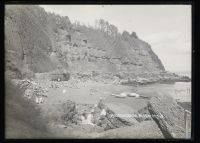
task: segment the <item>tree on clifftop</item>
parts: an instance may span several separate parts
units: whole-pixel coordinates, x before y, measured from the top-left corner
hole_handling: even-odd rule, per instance
[[[109,22],[102,19],[98,19],[100,20],[95,20],[95,28],[101,30],[103,32],[107,33],[109,35],[114,37],[115,36],[118,34],[118,29],[115,25],[111,24],[109,24]]]

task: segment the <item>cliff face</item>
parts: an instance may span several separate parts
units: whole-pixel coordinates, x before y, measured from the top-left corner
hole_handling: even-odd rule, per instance
[[[72,24],[71,23],[68,17],[63,17],[50,13],[45,12],[44,9],[38,6],[6,6],[5,17],[5,39],[6,61],[6,69],[9,76],[14,77],[18,77],[32,73],[36,73],[49,72],[57,69],[58,66],[72,73],[86,73],[91,72],[104,73],[119,74],[121,76],[126,74],[133,78],[141,75],[164,72],[165,71],[164,67],[158,57],[152,50],[150,45],[138,38],[135,32],[131,34],[125,31],[121,34],[118,33],[114,36],[101,30],[89,27]]]
[[[48,33],[47,26],[47,18],[46,20],[47,14],[41,8],[33,6],[7,6],[6,8],[5,21],[5,36],[6,58],[6,67],[8,68],[12,68],[18,69],[21,73],[22,69],[28,69],[34,72],[42,72],[50,70],[52,70],[55,66],[48,56],[47,53],[49,49],[48,48],[52,46],[52,42]]]

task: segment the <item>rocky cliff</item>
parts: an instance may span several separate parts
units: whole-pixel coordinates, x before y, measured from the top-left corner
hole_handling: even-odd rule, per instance
[[[138,77],[152,78],[154,76],[158,78],[159,73],[165,73],[165,69],[157,55],[152,50],[149,44],[139,39],[135,32],[130,33],[125,30],[122,34],[117,32],[113,34],[107,30],[107,31],[97,28],[88,27],[83,25],[72,24],[68,17],[62,17],[53,13],[47,13],[42,7],[30,5],[24,6],[15,6],[11,5],[6,7],[5,16],[5,34],[6,68],[8,76],[15,78],[21,78],[34,75],[36,73],[41,73],[55,71],[59,66],[62,69],[66,70],[73,74],[82,73],[86,74],[91,73],[99,75],[107,74],[115,76],[122,79],[134,79]]]

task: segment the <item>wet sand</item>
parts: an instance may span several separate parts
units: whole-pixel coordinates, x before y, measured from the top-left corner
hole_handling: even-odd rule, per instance
[[[172,96],[178,91],[180,96],[173,96],[180,101],[185,101],[190,102],[190,97],[187,93],[187,89],[189,85],[185,86],[166,84],[158,84],[141,86],[137,87],[120,85],[112,84],[108,84],[95,82],[91,82],[79,83],[72,85],[68,86],[64,86],[65,82],[62,83],[57,81],[58,85],[63,84],[63,86],[58,86],[58,88],[48,88],[48,96],[45,100],[44,103],[39,105],[43,111],[44,115],[48,115],[51,119],[53,115],[55,118],[59,112],[59,108],[60,104],[65,103],[66,100],[70,100],[75,102],[77,104],[90,104],[94,105],[98,103],[100,97],[102,97],[107,106],[115,110],[115,114],[133,114],[147,105],[149,98],[138,98],[132,97],[120,98],[116,98],[110,94],[119,94],[123,92],[135,92],[141,95],[148,97],[155,96],[155,92],[160,92],[168,94]],[[60,135],[61,137],[65,137],[67,132],[70,130],[66,128],[65,129],[58,127],[53,127],[53,131],[55,129],[56,134],[63,130],[63,134]],[[93,134],[88,134],[90,138],[104,136],[108,136],[105,134],[99,134],[95,133]],[[152,130],[155,131],[159,130],[157,125],[155,125]],[[79,130],[74,130],[75,133],[81,132],[80,134],[84,134]],[[146,127],[138,127],[144,129],[142,130],[146,130]],[[108,134],[113,134],[111,130]],[[144,137],[148,135],[144,135]],[[112,130],[115,131],[115,129]]]
[[[75,88],[64,87],[54,88],[50,88],[48,92],[48,96],[45,100],[45,102],[40,106],[44,109],[48,109],[52,105],[60,103],[64,103],[66,100],[70,100],[75,102],[78,104],[97,104],[99,100],[100,97],[103,97],[104,101],[109,104],[113,104],[117,106],[122,107],[129,109],[128,111],[136,111],[144,107],[145,107],[146,103],[147,103],[147,99],[137,98],[131,97],[127,97],[123,99],[121,98],[116,98],[110,95],[113,93],[117,93],[116,94],[126,91],[127,92],[131,92],[136,89],[134,87],[119,85],[96,83],[90,84],[92,83],[85,83],[85,85],[77,85],[78,88],[74,87]],[[123,112],[127,111],[124,108]],[[66,92],[63,93],[64,89]]]
[[[67,100],[70,100],[75,102],[78,104],[97,104],[101,96],[104,100],[107,105],[118,109],[116,110],[120,113],[125,113],[123,114],[129,113],[131,114],[143,108],[147,105],[148,99],[131,97],[121,98],[117,98],[113,96],[110,95],[113,94],[119,94],[123,92],[135,92],[141,95],[148,97],[154,96],[156,91],[157,92],[161,92],[170,95],[178,101],[182,103],[183,102],[191,102],[191,97],[188,93],[187,89],[191,86],[187,83],[180,83],[172,85],[170,84],[157,84],[141,86],[137,87],[120,85],[110,84],[101,83],[95,82],[86,82],[84,83],[78,83],[73,87],[69,87],[65,86],[56,88],[49,88],[48,94],[48,98],[45,98],[45,102],[41,105],[42,109],[46,110],[57,104],[63,103]]]

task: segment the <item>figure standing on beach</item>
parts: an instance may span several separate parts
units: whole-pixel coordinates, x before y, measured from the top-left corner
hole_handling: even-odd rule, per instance
[[[105,103],[104,105],[103,97],[100,97],[99,100],[98,105],[97,105],[101,110],[105,108]]]

